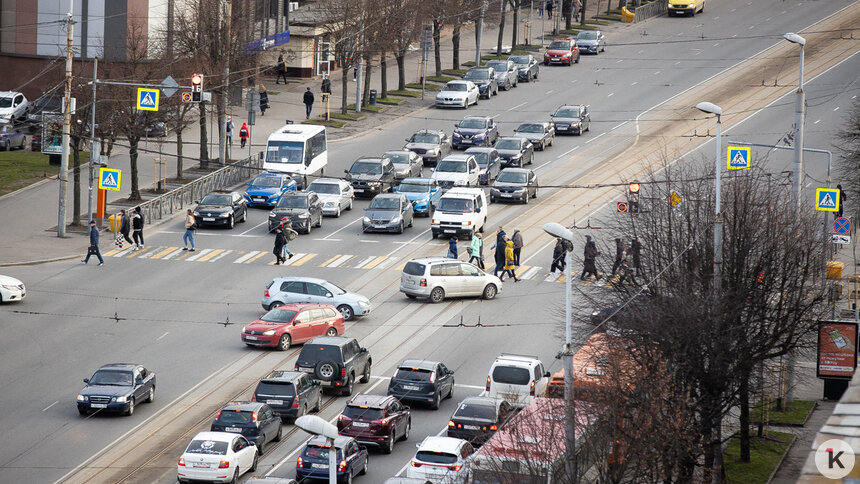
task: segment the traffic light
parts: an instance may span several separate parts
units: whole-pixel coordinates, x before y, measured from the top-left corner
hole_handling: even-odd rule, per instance
[[[191,94],[192,92],[192,102],[196,102],[198,103],[202,101],[202,97],[203,89],[202,87],[203,83],[203,75],[198,74],[194,74],[191,79],[192,85]]]
[[[635,181],[628,184],[628,196],[629,212],[634,213],[639,213],[640,209],[639,200],[640,184]]]

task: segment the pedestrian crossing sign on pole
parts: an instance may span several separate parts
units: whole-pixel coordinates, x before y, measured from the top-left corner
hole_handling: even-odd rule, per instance
[[[117,169],[104,168],[100,168],[98,188],[101,190],[108,190],[119,191],[121,186],[121,170]]]
[[[137,93],[137,110],[158,111],[159,101],[159,89],[138,88]]]
[[[840,199],[839,194],[839,189],[835,188],[816,188],[816,202],[815,209],[819,211],[828,211],[835,212],[839,211],[839,203]]]
[[[740,169],[747,170],[751,169],[751,164],[750,147],[729,146],[727,154],[727,169],[732,170],[736,170]]]

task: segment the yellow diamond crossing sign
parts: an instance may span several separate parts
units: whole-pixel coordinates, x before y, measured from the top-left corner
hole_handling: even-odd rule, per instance
[[[117,169],[104,168],[100,168],[98,188],[101,189],[108,190],[119,191],[121,186],[121,170]]]
[[[137,105],[136,103],[137,110],[158,111],[159,101],[159,90],[157,89],[138,88],[137,93]]]
[[[674,208],[675,207],[681,203],[683,199],[682,198],[678,193],[673,191],[670,195],[665,198],[665,199],[670,206],[670,207]]]

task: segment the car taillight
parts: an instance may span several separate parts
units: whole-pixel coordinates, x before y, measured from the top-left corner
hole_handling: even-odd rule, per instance
[[[185,463],[184,458],[180,457],[178,461],[178,466],[185,466]]]
[[[230,465],[229,461],[223,460],[221,461],[220,462],[218,468],[220,469],[225,468],[229,468]]]
[[[302,468],[303,466],[303,459],[300,455],[297,459],[297,468]]]
[[[486,388],[485,390],[489,392],[490,391],[490,387],[491,381],[490,376],[487,376],[486,384]]]
[[[530,396],[535,396],[535,383],[533,380],[530,384]]]
[[[494,424],[489,427],[489,430],[494,431],[496,431],[498,429],[497,425]]]
[[[268,290],[266,290],[264,294],[264,297],[270,297],[270,294]]]
[[[257,422],[258,420],[258,416],[257,412],[253,412],[252,415],[252,422]]]
[[[347,377],[346,376],[346,371],[345,367],[341,369],[341,378]]]
[[[252,401],[256,402],[257,400],[256,394],[252,394]]]
[[[411,466],[416,468],[421,467],[422,464],[417,462],[413,460],[413,461],[410,462]]]
[[[221,410],[220,409],[216,415],[215,421],[219,419],[221,414]]]
[[[419,285],[422,287],[427,287],[427,282],[426,278],[421,278],[420,281]]]
[[[347,463],[345,460],[343,460],[339,463],[338,468],[338,472],[344,472],[346,471]]]
[[[449,420],[448,425],[450,427],[455,427],[455,422],[453,420]]]
[[[458,471],[460,470],[462,466],[461,465],[458,465],[454,466],[448,466],[449,469],[454,471]]]
[[[298,395],[296,395],[292,404],[292,407],[295,408],[299,407],[299,399]]]

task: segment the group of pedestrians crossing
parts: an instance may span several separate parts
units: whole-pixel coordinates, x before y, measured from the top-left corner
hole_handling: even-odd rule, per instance
[[[118,223],[118,234],[114,242],[117,248],[122,249],[125,242],[132,244],[132,250],[144,249],[144,243],[143,228],[144,222],[140,207],[135,207],[130,218],[125,209],[122,209],[118,218],[114,223]],[[91,256],[95,255],[99,260],[99,266],[104,265],[104,259],[100,252],[99,243],[99,230],[94,221],[90,221],[88,230],[89,240],[89,244],[86,257],[80,261],[84,264],[87,264]]]

